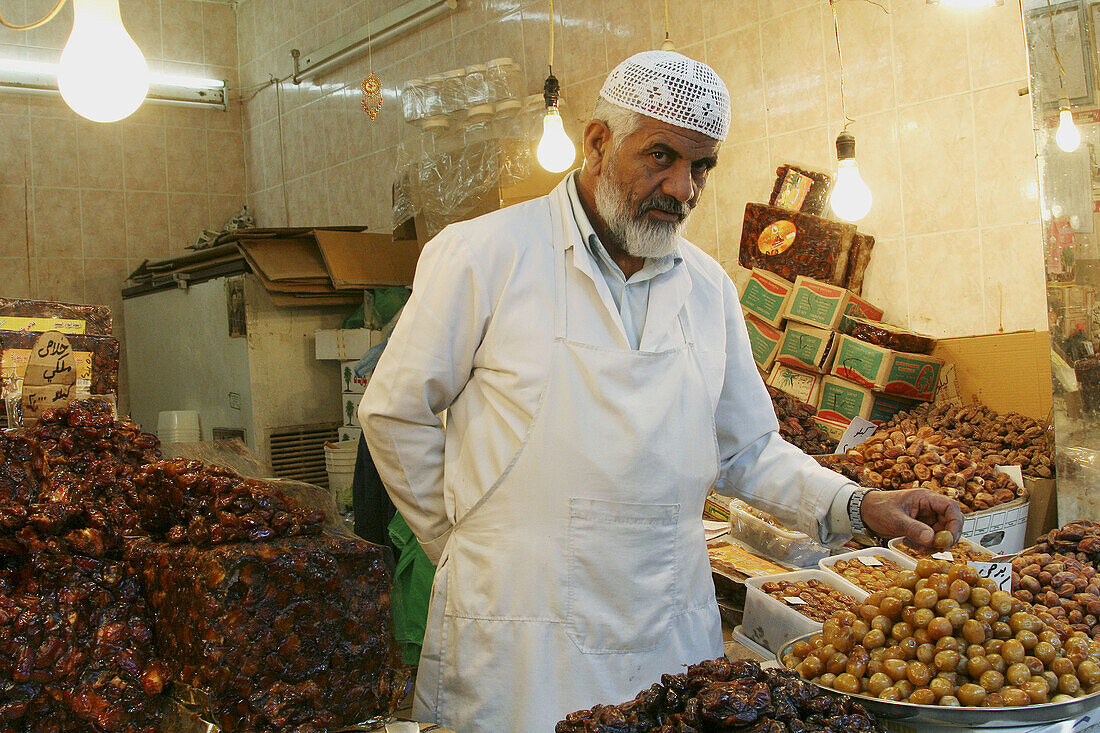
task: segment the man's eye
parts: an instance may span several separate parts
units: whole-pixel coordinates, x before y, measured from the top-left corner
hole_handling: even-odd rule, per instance
[[[656,162],[661,163],[665,163],[670,161],[670,156],[667,152],[663,151],[654,151],[651,155]]]

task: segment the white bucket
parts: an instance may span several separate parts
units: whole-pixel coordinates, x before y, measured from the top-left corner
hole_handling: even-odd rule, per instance
[[[199,414],[196,410],[179,410],[177,411],[163,411],[158,414],[157,436],[163,442],[167,443],[190,442],[198,442],[201,438]]]

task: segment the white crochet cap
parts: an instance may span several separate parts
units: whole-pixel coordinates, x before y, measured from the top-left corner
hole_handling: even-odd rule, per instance
[[[607,77],[600,92],[602,97],[612,103],[676,126],[700,132],[721,141],[725,141],[731,121],[730,97],[726,86],[710,66],[675,52],[655,50],[638,53],[621,62]]]

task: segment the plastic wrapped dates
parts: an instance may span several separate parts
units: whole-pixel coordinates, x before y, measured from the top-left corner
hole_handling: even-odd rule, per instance
[[[876,733],[882,731],[873,715],[849,698],[836,698],[809,685],[787,670],[777,669],[762,670],[756,662],[721,658],[689,666],[686,673],[663,675],[660,682],[641,692],[631,701],[616,705],[600,705],[571,713],[555,726],[555,733],[697,733],[701,731],[743,731],[747,733],[830,732]]]
[[[826,620],[821,633],[791,646],[782,662],[803,677],[840,692],[925,705],[997,707],[1015,707],[1067,700],[1100,691],[1100,647],[1081,632],[1061,632],[1044,622],[1044,614],[999,588],[971,566],[921,558],[915,571],[905,571],[894,589],[873,592],[855,612],[843,611]]]
[[[392,714],[405,691],[406,673],[399,668],[392,636],[388,573],[381,548],[364,541],[330,537],[280,539],[267,543],[240,543],[205,549],[138,540],[129,545],[126,558],[140,570],[159,652],[167,662],[172,676],[205,695],[214,720],[226,733],[281,730],[319,731]]]

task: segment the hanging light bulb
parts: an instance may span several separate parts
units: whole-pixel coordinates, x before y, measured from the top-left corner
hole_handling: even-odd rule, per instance
[[[149,89],[149,73],[145,58],[122,24],[118,0],[74,0],[74,21],[73,30],[62,52],[58,72],[58,87],[65,102],[82,117],[98,122],[113,122],[129,116],[141,105]]]
[[[565,171],[572,165],[576,157],[576,147],[565,131],[558,109],[559,83],[551,73],[544,83],[544,96],[547,106],[543,124],[543,133],[536,150],[536,157],[542,167],[548,171],[556,173]]]
[[[1068,99],[1064,96],[1059,103],[1059,123],[1055,135],[1055,141],[1059,148],[1066,152],[1074,152],[1079,147],[1081,140],[1081,135],[1074,122]]]
[[[846,131],[842,131],[836,140],[838,164],[837,174],[830,199],[830,205],[834,213],[842,220],[853,222],[858,221],[865,217],[870,210],[872,203],[871,191],[860,175],[855,158],[855,137]]]

